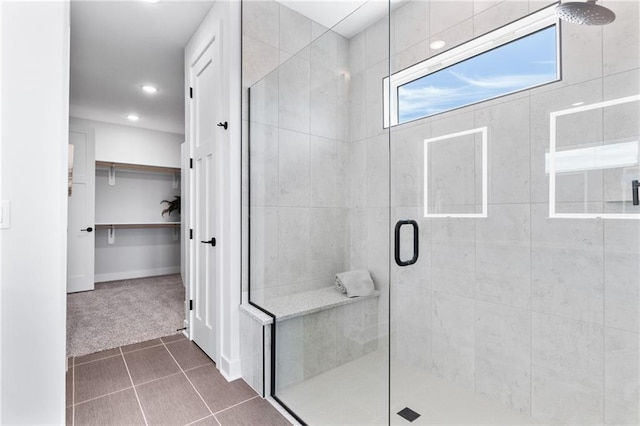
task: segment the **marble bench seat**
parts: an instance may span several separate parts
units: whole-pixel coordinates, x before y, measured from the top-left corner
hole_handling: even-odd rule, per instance
[[[368,296],[349,298],[332,286],[283,296],[265,301],[260,306],[275,316],[277,331],[276,354],[277,376],[277,389],[280,390],[309,379],[373,351],[378,348],[378,306],[379,290]],[[243,314],[243,337],[241,344],[252,349],[242,352],[255,354],[254,358],[243,361],[243,378],[256,389],[265,389],[262,380],[265,365],[270,365],[270,354],[273,318],[251,305],[243,304],[240,309]],[[264,347],[266,357],[263,360],[261,347]]]
[[[335,287],[332,286],[324,288],[297,293],[267,300],[261,306],[276,316],[276,322],[301,316],[336,307],[359,302],[365,300],[379,297],[380,291],[375,291],[372,295],[359,297],[349,298],[344,294],[337,291]]]

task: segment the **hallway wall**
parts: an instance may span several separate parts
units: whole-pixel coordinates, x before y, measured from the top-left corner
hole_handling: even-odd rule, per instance
[[[0,199],[11,201],[11,228],[0,230],[1,259],[0,347],[1,389],[0,395],[1,424],[65,424],[65,416],[66,242],[67,207],[67,170],[69,66],[69,4],[64,2],[1,2],[1,86],[2,102],[0,119],[2,150]]]

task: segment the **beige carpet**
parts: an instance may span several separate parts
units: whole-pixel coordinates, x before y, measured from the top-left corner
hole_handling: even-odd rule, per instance
[[[96,284],[94,291],[69,294],[67,298],[67,356],[78,356],[174,334],[178,328],[183,328],[185,293],[180,274],[100,283]]]

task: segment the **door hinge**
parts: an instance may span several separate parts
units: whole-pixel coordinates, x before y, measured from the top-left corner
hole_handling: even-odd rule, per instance
[[[189,168],[192,169],[193,169],[193,158],[190,158],[189,164]]]
[[[193,96],[193,89],[191,86],[189,89],[189,96],[192,100]]]
[[[189,239],[193,239],[193,229],[190,229],[189,232]]]
[[[192,311],[193,309],[193,300],[190,300],[189,306],[189,310]]]

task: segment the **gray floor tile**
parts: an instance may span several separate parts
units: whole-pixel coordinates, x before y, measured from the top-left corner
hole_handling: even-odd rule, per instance
[[[214,416],[210,415],[210,416],[193,423],[189,426],[219,426],[219,424],[217,420],[216,420]]]
[[[281,426],[289,426],[290,422],[285,419],[268,401],[258,397],[217,414],[216,417],[222,426],[254,426],[258,425]]]
[[[74,363],[75,366],[86,363],[115,356],[120,354],[120,348],[116,348],[98,352],[78,357],[75,358]]]
[[[187,375],[209,407],[214,413],[249,399],[257,395],[254,390],[241,379],[236,380],[230,383],[226,381],[213,364],[193,369],[186,372]]]
[[[67,426],[71,426],[73,423],[73,407],[68,407],[66,408],[65,419],[65,425]]]
[[[134,351],[147,348],[149,347],[158,346],[162,344],[161,340],[159,339],[155,339],[147,341],[128,345],[121,347],[123,353],[131,352]]]
[[[74,367],[74,393],[75,403],[77,403],[118,391],[132,386],[122,356],[103,359]]]
[[[124,354],[133,381],[136,385],[171,375],[180,372],[180,369],[164,346],[158,346]]]
[[[181,340],[186,340],[186,336],[184,334],[180,333],[168,336],[166,336],[161,338],[164,343],[168,343]]]
[[[72,406],[73,404],[73,367],[71,367],[67,370],[66,375],[66,407]]]
[[[135,387],[149,425],[185,425],[207,416],[210,412],[183,374],[179,373],[168,377]]]
[[[130,426],[137,425],[144,425],[145,423],[133,389],[129,389],[124,391],[116,393],[83,403],[75,406],[75,426],[92,425],[111,425],[109,426],[124,425]]]
[[[212,363],[212,361],[194,342],[187,340],[180,340],[166,345],[168,350],[169,350],[183,370],[187,370]]]

